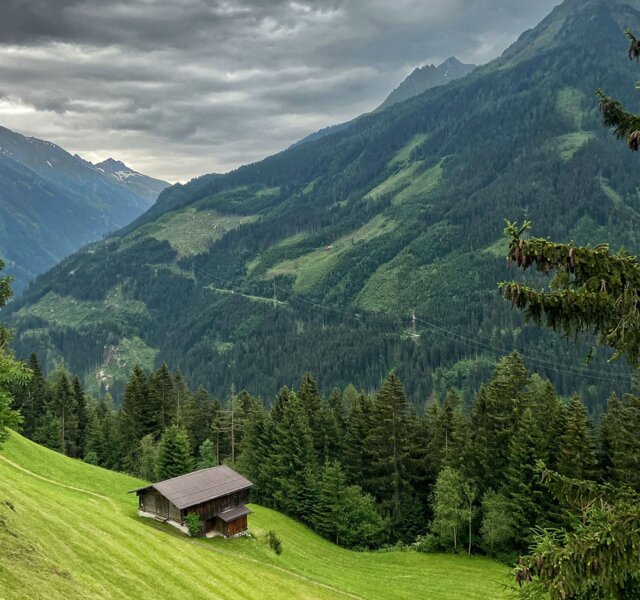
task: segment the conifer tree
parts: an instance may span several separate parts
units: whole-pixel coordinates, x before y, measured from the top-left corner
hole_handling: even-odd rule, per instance
[[[75,376],[72,382],[73,392],[77,414],[77,438],[76,442],[77,450],[76,457],[84,457],[88,423],[87,404],[85,393],[78,376]]]
[[[297,516],[306,520],[310,518],[315,498],[317,466],[312,434],[309,425],[307,413],[303,404],[295,395],[290,394],[283,411],[281,421],[276,423],[273,448],[268,467],[269,475],[275,484],[273,498],[275,507],[293,516]]]
[[[505,471],[509,462],[509,448],[512,435],[518,415],[526,404],[528,386],[530,382],[529,375],[519,354],[514,352],[500,360],[489,383],[483,385],[475,398],[471,413],[472,453],[474,460],[474,472],[481,489],[500,489],[502,475]]]
[[[370,462],[366,447],[366,440],[373,424],[374,404],[371,398],[361,393],[353,402],[350,413],[343,457],[343,464],[349,482],[363,487],[365,477],[369,472]]]
[[[190,452],[188,435],[184,429],[178,426],[169,426],[163,433],[159,444],[157,473],[161,480],[172,478],[189,472],[192,468],[192,458]]]
[[[544,491],[536,473],[536,464],[540,457],[541,436],[536,421],[531,410],[527,407],[518,421],[516,430],[509,445],[509,456],[507,468],[504,474],[504,482],[501,488],[502,494],[509,499],[514,528],[514,542],[520,550],[526,549],[531,539],[531,532],[534,527],[544,525],[541,521]]]
[[[622,405],[617,395],[613,392],[608,401],[607,411],[602,417],[599,430],[598,449],[598,466],[602,481],[616,481],[614,469],[614,460],[619,449],[620,437],[620,431],[623,417],[622,414]]]
[[[326,427],[325,414],[322,408],[322,401],[318,391],[317,384],[311,373],[306,372],[303,377],[297,394],[306,412],[312,434],[314,447],[318,461],[323,462],[326,444]]]
[[[91,464],[103,466],[104,446],[104,437],[102,425],[98,418],[98,407],[103,401],[102,400],[90,404],[88,407],[87,430],[85,444],[85,451],[83,459]]]
[[[536,419],[541,437],[541,456],[548,468],[555,468],[559,459],[561,439],[566,426],[565,420],[566,416],[566,409],[565,404],[558,394],[552,383],[535,374],[531,376],[524,405],[519,407],[521,411],[525,406],[530,408]]]
[[[348,422],[348,414],[342,392],[338,388],[334,388],[329,399],[329,407],[332,413],[340,435],[341,437],[341,443],[347,430]]]
[[[173,378],[166,363],[163,363],[160,368],[151,375],[148,382],[148,399],[149,410],[148,414],[154,417],[154,424],[158,431],[162,431],[174,423],[177,409],[177,398],[175,392]]]
[[[640,492],[640,437],[638,433],[640,429],[640,397],[632,394],[625,394],[621,403],[612,417],[610,423],[612,427],[612,454],[613,472],[616,483],[628,486],[635,490]]]
[[[451,416],[450,431],[448,438],[448,447],[446,452],[444,464],[460,471],[465,477],[470,476],[473,472],[472,466],[471,445],[471,435],[469,422],[466,414],[460,405],[455,407]]]
[[[77,401],[67,372],[64,368],[60,367],[53,373],[51,385],[51,412],[57,417],[59,424],[60,447],[62,452],[67,455],[73,457],[79,456],[78,439],[79,426]]]
[[[287,386],[283,386],[280,390],[276,396],[276,399],[271,410],[271,416],[276,423],[280,422],[284,413],[285,407],[289,399],[291,393]]]
[[[557,467],[559,473],[573,479],[595,479],[597,466],[593,435],[586,410],[578,395],[574,395],[568,408],[565,430],[560,440],[560,454]]]
[[[366,449],[371,459],[371,471],[365,483],[365,489],[371,492],[378,501],[381,513],[391,518],[391,525],[398,531],[411,524],[407,518],[414,491],[411,484],[411,440],[416,424],[399,378],[395,373],[390,373],[376,397],[374,417],[371,429],[366,439]]]
[[[315,530],[323,536],[335,543],[339,543],[338,534],[338,518],[342,507],[344,494],[346,486],[346,480],[343,471],[337,462],[325,464],[321,471],[318,483],[318,492],[312,515],[312,523]]]
[[[270,468],[273,464],[271,457],[274,445],[274,425],[271,416],[262,406],[253,411],[246,422],[245,434],[240,445],[238,460],[235,467],[253,482],[252,496],[257,503],[272,503],[275,491],[273,473]]]
[[[443,466],[445,451],[445,441],[446,437],[444,412],[438,399],[434,397],[427,405],[424,416],[424,421],[426,440],[426,466],[434,483]]]
[[[137,460],[140,440],[147,435],[155,435],[155,425],[153,417],[149,413],[146,377],[140,366],[136,365],[132,370],[132,374],[125,388],[122,406],[118,414],[120,432],[125,468],[131,472],[136,472],[138,468]]]
[[[454,414],[460,409],[461,401],[459,396],[455,389],[450,389],[447,393],[443,404],[441,416],[443,420],[442,427],[442,434],[444,435],[443,444],[444,445],[443,460],[445,464],[449,464],[450,459],[451,459],[449,451],[452,439]]]

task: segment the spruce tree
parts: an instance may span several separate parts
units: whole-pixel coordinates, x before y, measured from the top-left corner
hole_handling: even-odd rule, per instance
[[[478,483],[482,489],[498,489],[502,482],[502,476],[509,462],[509,448],[516,421],[527,401],[527,392],[530,378],[520,355],[514,352],[500,360],[490,381],[482,386],[473,402],[471,415],[472,454],[474,462],[474,471]]]
[[[148,398],[146,376],[140,367],[137,365],[133,368],[131,376],[125,388],[122,406],[118,416],[125,468],[132,473],[138,471],[137,459],[139,452],[139,443],[143,436],[156,434],[154,420],[148,413]]]
[[[311,521],[314,529],[323,536],[335,543],[339,543],[338,534],[338,520],[342,507],[344,494],[346,486],[346,480],[343,471],[337,462],[324,464],[319,478],[317,498],[313,510]]]
[[[309,425],[307,413],[303,404],[296,395],[290,394],[283,411],[281,421],[276,423],[273,448],[267,468],[274,485],[273,501],[276,508],[288,514],[309,520],[315,499],[317,466],[312,434]]]
[[[602,417],[599,430],[598,443],[598,466],[602,481],[616,481],[614,469],[614,463],[619,448],[620,438],[620,431],[623,419],[621,401],[614,392],[610,397],[608,401],[607,411]]]
[[[192,468],[192,458],[190,452],[188,435],[184,428],[177,426],[171,426],[166,428],[160,440],[158,456],[158,475],[161,480],[172,478],[189,472]]]
[[[588,417],[587,412],[578,395],[574,395],[568,408],[565,430],[560,439],[560,454],[557,467],[559,473],[573,479],[595,479],[597,463],[593,435]]]
[[[322,401],[318,389],[317,383],[310,372],[306,372],[303,377],[297,394],[306,412],[312,434],[314,447],[318,461],[323,462],[324,458],[326,443],[326,423],[324,411],[322,409]]]
[[[270,466],[272,466],[271,455],[274,445],[274,425],[270,414],[262,407],[252,412],[246,423],[245,434],[240,445],[238,460],[235,467],[253,482],[252,496],[256,502],[272,504],[275,491],[275,485]]]
[[[59,431],[61,451],[68,456],[75,457],[79,456],[78,440],[79,426],[77,401],[74,392],[68,373],[63,367],[59,367],[52,375],[51,388],[51,411],[58,420],[60,429]]]
[[[446,426],[444,412],[438,399],[434,397],[427,405],[424,416],[424,421],[426,441],[426,465],[432,481],[434,483],[443,466],[445,452]]]
[[[366,447],[366,439],[373,424],[375,406],[371,398],[361,393],[353,402],[349,416],[343,459],[344,468],[349,482],[363,487],[365,477],[368,473],[370,466],[370,459]]]
[[[450,425],[450,431],[448,435],[447,450],[445,456],[444,464],[458,470],[465,476],[469,476],[473,474],[471,448],[471,433],[468,418],[461,405],[457,405],[451,414]]]
[[[504,476],[504,481],[500,491],[509,500],[513,519],[514,531],[514,543],[519,550],[525,550],[531,540],[531,532],[534,527],[543,525],[543,501],[544,491],[537,476],[536,463],[540,459],[541,437],[536,421],[531,410],[527,407],[522,414],[517,424],[509,446],[508,463]]]
[[[283,386],[280,390],[276,396],[276,399],[271,410],[271,416],[276,423],[280,422],[283,416],[285,407],[289,400],[291,393],[287,386]]]
[[[640,492],[640,437],[638,433],[640,429],[640,397],[632,394],[625,394],[617,414],[611,418],[613,443],[612,461],[615,481]]]
[[[162,431],[174,423],[177,410],[177,397],[175,393],[173,378],[166,363],[163,363],[160,368],[151,375],[148,382],[148,401],[149,409],[148,414],[154,417],[154,424],[158,431]]]
[[[77,413],[77,425],[78,423],[76,444],[77,448],[77,457],[83,457],[85,453],[86,440],[88,424],[87,403],[85,393],[78,376],[75,376],[72,381],[73,393],[75,400],[75,405]]]
[[[412,411],[399,378],[395,373],[391,373],[386,379],[375,400],[375,410],[371,429],[366,439],[366,450],[371,459],[371,470],[365,482],[365,489],[376,497],[382,514],[390,517],[392,527],[399,531],[412,524],[408,518],[414,493],[411,483],[411,441],[417,425],[412,418]]]

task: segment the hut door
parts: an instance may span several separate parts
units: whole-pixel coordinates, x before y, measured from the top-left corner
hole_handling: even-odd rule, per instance
[[[169,504],[168,499],[164,497],[159,495],[157,498],[157,515],[164,518],[169,519]]]

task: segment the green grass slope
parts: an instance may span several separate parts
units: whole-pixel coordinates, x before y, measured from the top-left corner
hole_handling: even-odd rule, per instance
[[[429,555],[407,552],[358,553],[344,550],[318,537],[307,528],[271,510],[255,506],[249,522],[253,537],[233,540],[191,540],[167,526],[136,517],[136,497],[125,493],[141,483],[136,479],[71,460],[13,434],[0,455],[0,596],[3,600],[77,598],[276,598],[428,598],[432,600],[506,598],[503,585],[508,582],[508,570],[496,562],[476,557]],[[284,551],[279,557],[272,553],[262,540],[265,530],[274,529],[282,539]]]

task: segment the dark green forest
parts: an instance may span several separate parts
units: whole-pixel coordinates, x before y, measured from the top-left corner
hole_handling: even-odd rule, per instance
[[[15,388],[13,407],[23,415],[23,434],[62,453],[111,469],[125,471],[150,480],[169,478],[196,469],[228,463],[254,481],[253,501],[277,509],[304,522],[329,539],[346,547],[371,548],[394,544],[411,545],[421,551],[462,551],[489,554],[510,561],[527,550],[537,527],[558,527],[572,521],[572,512],[563,510],[538,473],[538,460],[564,477],[627,486],[639,492],[640,478],[636,465],[640,444],[636,434],[640,423],[640,396],[609,396],[607,413],[594,425],[578,395],[563,400],[551,382],[527,370],[517,352],[503,357],[467,408],[455,390],[449,390],[443,402],[435,400],[418,412],[408,400],[399,376],[392,372],[374,394],[363,393],[351,385],[324,396],[308,372],[294,389],[281,388],[268,409],[261,400],[242,390],[218,401],[202,387],[192,391],[180,372],[172,372],[164,365],[149,374],[136,366],[126,385],[122,407],[115,408],[108,397],[96,400],[86,395],[78,378],[59,368],[45,377],[34,354],[27,364],[34,374],[29,384]]]
[[[640,212],[636,163],[600,125],[595,89],[603,87],[625,102],[630,101],[637,73],[632,64],[619,60],[626,50],[622,28],[640,20],[639,3],[597,0],[587,3],[568,0],[498,58],[463,78],[372,115],[362,116],[346,129],[223,175],[208,175],[165,190],[154,207],[125,230],[69,258],[36,281],[23,296],[5,309],[16,332],[14,348],[21,358],[35,350],[49,370],[61,359],[95,392],[109,390],[117,405],[122,402],[127,374],[140,357],[126,350],[136,344],[145,355],[144,367],[156,370],[163,361],[179,369],[191,387],[201,383],[220,398],[235,384],[268,404],[283,385],[294,386],[301,372],[314,371],[322,394],[352,383],[370,394],[393,369],[402,380],[410,402],[420,410],[433,393],[441,399],[453,385],[467,407],[502,356],[516,348],[528,367],[551,381],[564,397],[577,390],[593,415],[603,413],[610,390],[623,394],[629,388],[630,372],[623,361],[606,366],[607,353],[598,350],[587,366],[592,339],[584,336],[577,345],[523,324],[522,317],[501,300],[495,283],[507,278],[502,218],[532,220],[540,235],[594,244],[605,241],[637,253]],[[211,227],[181,230],[181,224],[192,218]],[[184,249],[184,240],[203,242],[196,253]],[[545,275],[524,275],[522,280],[537,286]],[[211,233],[226,222],[223,235]]]

